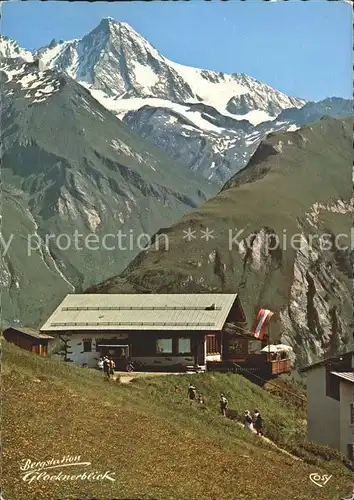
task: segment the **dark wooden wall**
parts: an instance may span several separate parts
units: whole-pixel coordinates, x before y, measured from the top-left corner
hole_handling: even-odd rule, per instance
[[[41,345],[47,346],[48,342],[47,340],[33,338],[13,328],[8,328],[10,329],[5,330],[3,335],[5,339],[9,342],[13,343],[22,348],[31,351],[33,351],[35,347],[39,347]]]

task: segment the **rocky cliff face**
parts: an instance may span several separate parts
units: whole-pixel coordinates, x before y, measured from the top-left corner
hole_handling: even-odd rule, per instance
[[[163,232],[169,237],[169,249],[145,249],[121,275],[90,289],[90,292],[195,292],[238,292],[245,309],[250,327],[260,307],[266,307],[275,312],[271,330],[272,339],[278,339],[294,347],[298,365],[302,365],[343,348],[351,340],[352,304],[352,256],[350,248],[350,235],[354,206],[350,184],[352,119],[340,120],[327,118],[293,132],[271,134],[259,147],[246,168],[234,176],[217,196],[198,209],[189,213],[178,223]]]
[[[310,245],[306,236],[307,232],[302,231],[301,247],[297,250],[294,261],[293,276],[288,307],[279,314],[283,328],[282,337],[285,343],[291,342],[295,331],[303,351],[298,351],[298,361],[304,363],[312,362],[324,354],[335,354],[351,341],[351,332],[353,321],[350,311],[352,300],[352,292],[347,279],[351,277],[354,262],[352,250],[345,250],[341,247],[351,243],[351,231],[347,224],[354,214],[354,199],[344,201],[340,199],[327,204],[314,204],[306,218],[312,230],[320,231],[322,226],[323,230],[328,230],[327,239],[322,242],[327,251],[323,251],[315,245]],[[321,222],[328,217],[336,224],[343,228],[344,233],[348,238],[342,236],[335,242],[335,233],[329,230],[330,226]]]

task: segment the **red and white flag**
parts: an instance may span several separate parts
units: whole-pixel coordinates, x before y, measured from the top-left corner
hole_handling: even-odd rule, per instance
[[[251,330],[251,335],[258,339],[263,339],[265,335],[265,331],[267,326],[268,325],[271,318],[274,314],[272,311],[265,309],[260,309],[259,314],[258,312],[257,318]]]

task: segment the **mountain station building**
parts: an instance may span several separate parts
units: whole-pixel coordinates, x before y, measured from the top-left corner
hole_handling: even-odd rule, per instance
[[[118,369],[130,359],[146,369],[159,371],[164,369],[183,370],[190,366],[198,366],[204,370],[208,361],[218,362],[231,356],[240,360],[246,359],[248,354],[248,344],[253,339],[244,333],[246,318],[237,294],[69,294],[40,329],[41,333],[53,336],[58,341],[64,343],[64,360],[90,367],[96,367],[98,359],[104,355],[112,356]],[[260,341],[254,341],[261,347]]]

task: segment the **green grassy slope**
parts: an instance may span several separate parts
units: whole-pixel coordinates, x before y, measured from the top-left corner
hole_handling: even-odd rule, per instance
[[[307,500],[313,496],[320,500],[337,499],[350,489],[350,476],[341,463],[339,454],[304,442],[305,425],[303,412],[236,375],[189,375],[140,378],[129,384],[106,383],[100,373],[47,359],[43,359],[3,342],[3,477],[4,495],[6,499],[26,500],[71,499],[75,498],[107,500],[113,498],[177,500]],[[27,484],[21,480],[19,467],[22,459],[38,461],[60,458],[65,455],[81,456],[81,460],[93,463],[90,470],[114,472],[116,481],[34,482]],[[233,421],[219,416],[217,405],[220,391],[224,391],[229,399],[231,412],[234,416],[246,409],[261,408],[265,419],[267,435],[288,451],[300,454],[305,461],[297,460],[247,432]],[[202,410],[187,400],[186,389],[191,379],[206,398],[207,410]],[[329,473],[334,476],[322,490],[309,481],[309,474],[314,472]]]

